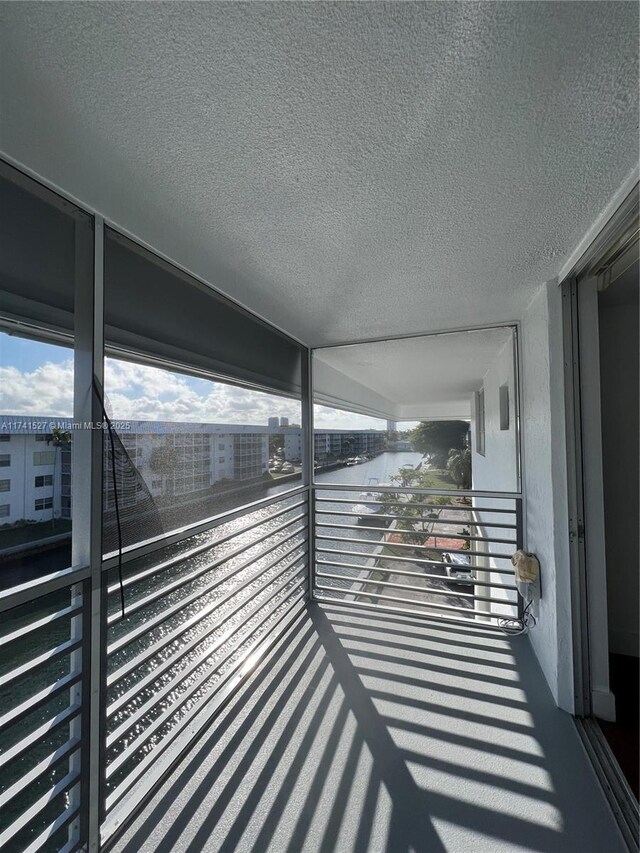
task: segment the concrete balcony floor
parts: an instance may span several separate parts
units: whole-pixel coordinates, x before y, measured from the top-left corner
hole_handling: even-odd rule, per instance
[[[270,654],[235,700],[197,744],[114,848],[121,853],[184,851],[190,853],[292,853],[385,851],[389,853],[556,851],[560,853],[622,853],[625,848],[570,717],[555,706],[526,638],[361,610],[312,604]]]

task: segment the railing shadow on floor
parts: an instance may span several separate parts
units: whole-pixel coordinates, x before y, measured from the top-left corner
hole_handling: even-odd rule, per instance
[[[251,683],[183,763],[115,849],[130,853],[181,851],[223,853],[300,853],[305,851],[409,853],[524,850],[591,853],[610,853],[618,849],[608,836],[606,808],[589,773],[569,717],[555,707],[526,638],[408,618],[311,604]]]

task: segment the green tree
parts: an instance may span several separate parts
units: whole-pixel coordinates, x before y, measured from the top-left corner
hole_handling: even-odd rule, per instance
[[[467,437],[469,429],[469,422],[457,420],[455,421],[423,421],[412,431],[411,438],[412,444],[415,450],[430,457],[436,468],[445,468],[450,452],[454,450],[463,450],[467,443]]]
[[[452,480],[459,488],[466,489],[470,489],[472,484],[471,452],[469,448],[466,447],[461,450],[455,450],[450,453],[447,463],[447,469]]]
[[[402,540],[419,548],[432,534],[445,505],[449,504],[449,499],[445,496],[426,495],[420,492],[415,493],[386,493],[382,500],[384,507],[383,513],[401,516],[396,523],[396,528],[406,534]],[[404,488],[428,489],[436,487],[432,477],[423,469],[417,468],[400,472],[390,478],[391,482],[396,483]]]
[[[269,456],[275,456],[279,450],[284,456],[284,435],[275,433],[269,435]]]
[[[354,450],[356,443],[356,438],[353,434],[342,438],[341,445],[341,452],[343,456],[351,456],[354,454]]]
[[[166,443],[164,445],[154,448],[151,452],[149,459],[149,467],[153,472],[162,476],[173,477],[178,461],[178,456],[175,448]]]
[[[54,449],[53,489],[52,506],[52,515],[51,520],[53,529],[55,526],[55,494],[58,457],[61,453],[63,447],[68,447],[71,442],[71,433],[59,427],[53,427],[50,434],[46,437],[47,445],[53,445]]]

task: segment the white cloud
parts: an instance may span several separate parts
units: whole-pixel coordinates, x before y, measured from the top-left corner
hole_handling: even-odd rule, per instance
[[[301,423],[301,404],[288,398],[217,382],[185,376],[150,366],[112,359],[105,359],[105,386],[108,414],[118,420],[138,420],[266,425],[269,417],[288,417],[291,423]],[[72,358],[57,363],[46,361],[32,371],[22,371],[14,366],[0,367],[0,413],[68,417],[73,417],[73,362]],[[378,419],[316,405],[314,415],[315,428],[352,429],[385,429],[387,423]]]
[[[154,367],[107,359],[105,366],[105,386],[109,407],[114,417],[121,419],[129,419],[209,423],[253,424],[266,425],[270,416],[286,416],[293,422],[301,422],[300,405],[290,399],[222,383],[185,376]]]
[[[69,359],[58,363],[46,362],[31,371],[22,371],[13,366],[0,367],[0,411],[4,414],[53,416],[54,417],[73,417],[73,360]]]

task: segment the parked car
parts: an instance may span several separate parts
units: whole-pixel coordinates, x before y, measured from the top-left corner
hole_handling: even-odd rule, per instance
[[[472,582],[474,578],[471,567],[470,557],[463,552],[455,552],[443,552],[441,558],[444,563],[453,565],[446,565],[445,569],[448,579],[456,581],[460,581],[468,583]]]

